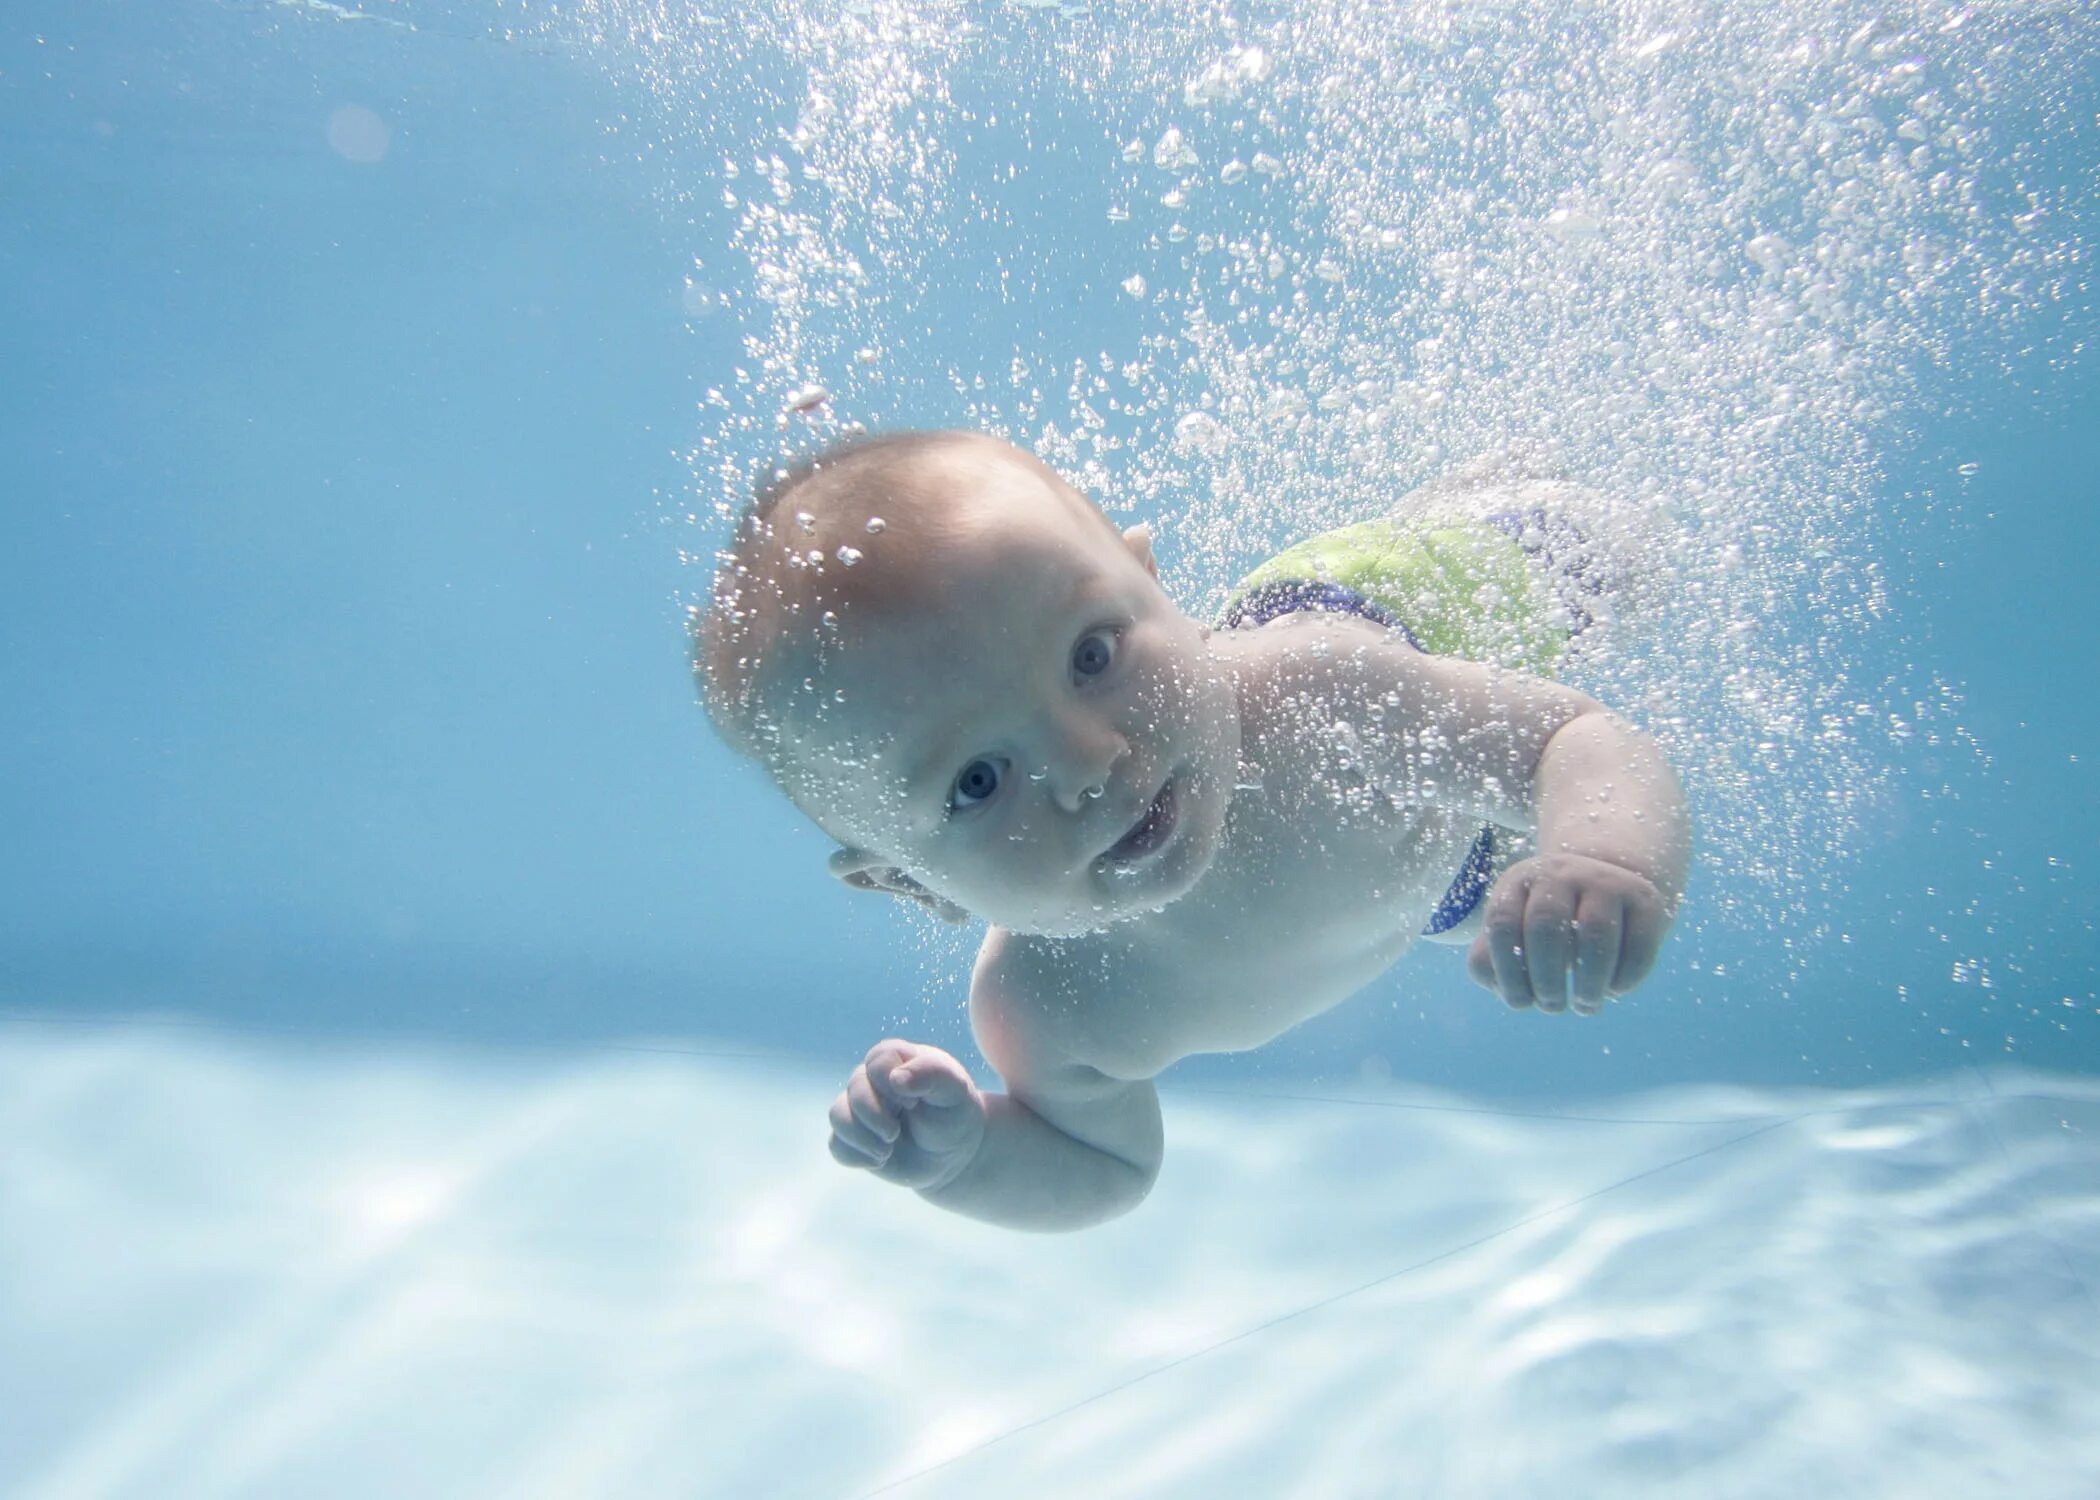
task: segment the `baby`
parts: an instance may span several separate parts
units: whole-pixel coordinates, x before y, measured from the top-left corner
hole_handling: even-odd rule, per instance
[[[1147,528],[1123,530],[1034,456],[979,433],[930,432],[860,440],[787,474],[763,496],[737,532],[698,628],[698,671],[715,725],[840,845],[829,863],[838,879],[991,925],[974,965],[969,1004],[974,1037],[1008,1091],[989,1093],[945,1050],[893,1038],[871,1048],[830,1110],[832,1155],[952,1211],[1024,1230],[1078,1229],[1128,1211],[1146,1196],[1163,1159],[1156,1076],[1189,1054],[1254,1048],[1367,986],[1422,935],[1470,945],[1470,974],[1513,1006],[1590,1015],[1649,973],[1684,886],[1690,839],[1679,783],[1656,744],[1584,695],[1540,676],[1446,654],[1524,589],[1564,591],[1542,659],[1536,620],[1503,633],[1504,657],[1548,663],[1586,607],[1582,577],[1544,538],[1581,535],[1542,511],[1337,539],[1299,568],[1269,564],[1215,630],[1182,613],[1160,587]],[[1329,576],[1352,568],[1422,595],[1416,620]]]

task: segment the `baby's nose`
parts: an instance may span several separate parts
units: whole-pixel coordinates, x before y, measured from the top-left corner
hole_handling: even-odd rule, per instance
[[[1101,796],[1116,765],[1130,752],[1126,739],[1109,726],[1093,724],[1064,724],[1053,741],[1050,761],[1044,769],[1058,806],[1075,813],[1093,799]]]

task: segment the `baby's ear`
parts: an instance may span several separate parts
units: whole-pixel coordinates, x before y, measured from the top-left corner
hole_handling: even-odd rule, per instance
[[[869,851],[846,847],[833,852],[828,861],[829,873],[854,889],[888,893],[923,906],[944,922],[955,926],[971,920],[965,910],[934,893],[901,870]]]
[[[1122,531],[1122,542],[1152,577],[1157,580],[1158,570],[1153,551],[1153,530],[1149,523],[1140,523]]]

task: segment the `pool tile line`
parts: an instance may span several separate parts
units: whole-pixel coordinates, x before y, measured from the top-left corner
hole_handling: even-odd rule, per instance
[[[1586,1124],[1709,1127],[1784,1122],[1830,1115],[1919,1108],[1961,1109],[1957,1098],[1923,1094],[1909,1098],[1826,1106],[1803,1110],[1706,1117],[1626,1117],[1529,1110],[1480,1105],[1455,1105],[1399,1100],[1381,1100],[1335,1095],[1243,1091],[1205,1086],[1169,1086],[1170,1091],[1244,1100],[1346,1105],[1418,1112],[1480,1115]],[[2043,1098],[2048,1096],[2021,1094],[2021,1098]]]

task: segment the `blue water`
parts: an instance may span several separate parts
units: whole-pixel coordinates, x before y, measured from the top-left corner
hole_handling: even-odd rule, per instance
[[[900,1030],[973,1056],[960,1008],[966,952],[823,877],[824,840],[710,737],[686,676],[683,614],[716,500],[704,448],[766,329],[719,185],[714,115],[793,124],[792,60],[709,82],[709,54],[689,46],[684,116],[623,26],[640,7],[367,4],[361,21],[308,5],[13,0],[0,31],[0,1120],[33,1154],[0,1171],[0,1268],[56,1299],[0,1301],[0,1389],[42,1393],[38,1430],[0,1438],[0,1474],[56,1494],[520,1494],[530,1449],[499,1421],[459,1448],[392,1407],[367,1425],[436,1467],[300,1469],[298,1420],[242,1450],[212,1416],[305,1371],[378,1304],[321,1298],[304,1344],[258,1332],[250,1363],[207,1379],[189,1361],[217,1335],[169,1308],[127,1324],[59,1272],[104,1234],[190,1248],[111,1262],[163,1300],[217,1287],[224,1316],[262,1330],[316,1243],[291,1201],[348,1159],[349,1120],[394,1125],[400,1161],[641,1054],[729,1054],[657,1080],[660,1108],[587,1093],[623,1122],[547,1158],[615,1185],[590,1196],[512,1162],[502,1196],[421,1198],[379,1224],[475,1226],[488,1264],[522,1268],[547,1234],[576,1280],[537,1301],[524,1271],[414,1388],[454,1401],[558,1322],[579,1361],[505,1397],[522,1422],[649,1385],[590,1309],[646,1327],[653,1305],[619,1278],[678,1274],[651,1236],[692,1232],[709,1206],[770,1202],[739,1154],[808,1176],[808,1194],[717,1253],[740,1265],[823,1234],[869,1245],[821,1284],[848,1301],[888,1256],[946,1255],[948,1221],[823,1174],[827,1091],[875,1037]],[[1888,1316],[1945,1320],[1912,1372],[1920,1412],[1992,1383],[2008,1414],[1975,1442],[2066,1443],[2077,1418],[2016,1395],[2037,1377],[2096,1394],[2091,1337],[2023,1364],[2004,1331],[2026,1318],[2093,1316],[2092,1081],[2100,1075],[2100,695],[2089,612],[2100,554],[2100,395],[2090,277],[2096,76],[2084,50],[2050,84],[2083,131],[2040,140],[1998,175],[2052,191],[2078,268],[2064,299],[1956,323],[1876,449],[1850,543],[1882,571],[1887,612],[1834,647],[1884,717],[1909,684],[1941,706],[1873,758],[1887,785],[1842,851],[1778,898],[1723,860],[1701,870],[1680,935],[1647,989],[1594,1024],[1505,1013],[1436,949],[1259,1054],[1184,1063],[1177,1084],[1304,1096],[1424,1088],[1446,1107],[1572,1107],[1676,1087],[1715,1112],[1797,1119],[1833,1089],[1865,1113],[1922,1098],[1942,1113],[1895,1136],[1803,1141],[1801,1153],[1891,1149],[1901,1158],[1810,1203],[1687,1186],[1718,1238],[1756,1205],[1829,1241],[1819,1295],[1765,1309],[1771,1379],[1826,1307],[1887,1285],[1844,1280],[1834,1201],[1929,1217],[1932,1174],[1971,1184],[2000,1261],[1902,1281]],[[936,255],[941,317],[882,358],[906,393],[867,401],[881,420],[962,424],[985,409],[926,370],[1004,370],[1014,350],[1111,346],[1136,316],[1078,248],[1093,232],[1046,194],[1034,211]],[[1113,1295],[1129,1340],[1073,1356],[1027,1320],[997,1323],[1017,1365],[1048,1369],[911,1449],[921,1467],[1236,1328],[1482,1233],[1460,1184],[1439,1178],[1449,1232],[1334,1265],[1293,1239],[1235,1256],[1161,1332],[1141,1277]],[[887,1409],[789,1359],[772,1405],[848,1433],[830,1470],[603,1467],[537,1480],[545,1494],[860,1494],[910,1468],[880,1442]],[[1645,1494],[1738,1450],[1663,1414],[1642,1448],[1422,1469],[1424,1490],[1341,1479],[1293,1442],[1235,1469],[1249,1494],[1519,1495],[1561,1463]],[[1384,1185],[1314,1114],[1276,1128],[1321,1163],[1302,1184],[1249,1188],[1223,1145],[1093,1265],[1150,1244],[1162,1279],[1265,1200],[1297,1213]],[[1046,1288],[1058,1247],[969,1231],[955,1242],[978,1320]],[[1121,143],[1049,127],[986,124],[959,152],[1083,183]],[[1709,1383],[1725,1277],[1669,1314],[1703,1423],[1750,1399]],[[1973,1494],[2079,1495],[2090,1449],[1958,1472]],[[1664,1143],[1514,1189],[1496,1211],[1561,1202],[1685,1151]],[[1416,1390],[1373,1394],[1372,1361],[1334,1364],[1359,1439],[1385,1410],[1428,1438]],[[709,1113],[703,1150],[728,1179],[666,1166],[679,1108],[748,1085],[749,1109]],[[1842,1451],[1796,1431],[1797,1446],[1703,1494],[1807,1494],[1795,1457]],[[1054,1442],[986,1483],[1111,1493]],[[648,1432],[714,1400],[735,1361],[653,1387]],[[1431,1299],[1416,1335],[1487,1358],[1498,1337]],[[1227,1442],[1164,1386],[1147,1395],[1146,1430]],[[1106,5],[1083,17],[973,7],[990,29],[1122,24]],[[761,1364],[818,1300],[734,1330]],[[1926,1494],[1917,1472],[1868,1468],[1825,1493]],[[1994,1078],[2012,1095],[2078,1099],[2048,1118],[1982,1113]],[[1129,1494],[1179,1494],[1222,1481],[1193,1458]],[[1230,1134],[1236,1104],[1190,1096],[1188,1132]],[[1870,1328],[1812,1372],[1863,1379]],[[1438,1152],[1536,1150],[1514,1124],[1507,1139],[1435,1139]],[[1894,1466],[1911,1429],[1867,1425],[1861,1448]],[[1663,1194],[1636,1235],[1670,1277]],[[1452,1440],[1492,1448],[1500,1406],[1452,1424]],[[914,1273],[912,1305],[945,1316],[953,1282]],[[1470,1263],[1444,1296],[1504,1286],[1505,1265]],[[962,70],[956,95],[997,102],[1002,75]],[[1556,1393],[1502,1370],[1511,1413]],[[1247,1423],[1318,1432],[1321,1415],[1248,1414]],[[1578,1266],[1522,1307],[1595,1287]],[[2038,1303],[1993,1300],[2045,1262]],[[186,1435],[210,1434],[217,1467],[185,1468]],[[781,1072],[739,1085],[737,1056],[764,1053]],[[1781,1251],[1768,1244],[1743,1274],[1768,1289]],[[650,1222],[617,1183],[682,1209]],[[1597,1356],[1606,1382],[1639,1360],[1616,1345]],[[620,1226],[601,1244],[552,1208]],[[1178,576],[1213,588],[1192,545]],[[1001,288],[1002,256],[1039,273]]]

